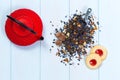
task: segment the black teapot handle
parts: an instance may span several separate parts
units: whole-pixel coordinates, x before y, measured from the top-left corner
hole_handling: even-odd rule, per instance
[[[18,24],[22,27],[34,34],[36,34],[36,32],[32,29],[28,27],[28,26],[16,19],[11,16],[7,15],[8,18]]]

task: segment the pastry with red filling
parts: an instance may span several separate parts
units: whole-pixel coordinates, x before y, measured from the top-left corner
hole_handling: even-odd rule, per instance
[[[102,62],[100,56],[96,54],[90,54],[90,55],[86,57],[86,63],[87,67],[91,69],[95,69],[99,67],[100,66]]]
[[[107,56],[107,52],[108,53],[106,48],[100,45],[98,45],[94,46],[90,51],[90,54],[98,54],[101,58],[101,60],[105,60]]]

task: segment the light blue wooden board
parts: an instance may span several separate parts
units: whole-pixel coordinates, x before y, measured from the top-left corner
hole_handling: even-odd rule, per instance
[[[119,21],[120,15],[119,17],[120,12],[119,7],[119,0],[114,0],[116,1],[110,0],[57,0],[27,0],[1,0],[0,3],[0,50],[0,80],[90,80],[106,80],[104,79],[111,80],[115,79],[118,80],[119,78],[120,69],[119,56],[119,40],[120,42],[119,33],[120,33],[119,29]],[[64,16],[74,14],[76,9],[80,10],[81,11],[86,11],[87,7],[91,7],[93,9],[93,13],[100,19],[101,26],[102,25],[99,39],[99,43],[103,45],[108,49],[109,53],[107,58],[103,63],[100,69],[95,70],[91,70],[87,68],[84,62],[84,58],[81,62],[80,66],[74,66],[68,67],[70,66],[65,66],[59,62],[61,60],[55,56],[56,50],[52,50],[51,54],[49,50],[52,43],[52,39],[54,38],[53,34],[51,37],[50,32],[54,32],[54,28],[50,28],[52,27],[50,23],[50,21],[54,21],[53,22],[57,27],[57,25],[62,26],[59,21],[62,20],[68,20],[64,18],[66,17]],[[10,14],[13,11],[20,8],[28,8],[33,10],[39,15],[40,15],[43,21],[44,28],[43,35],[45,38],[45,40],[40,42],[41,41],[38,41],[34,44],[28,47],[23,47],[17,46],[10,42],[7,37],[4,30],[5,23],[6,19],[6,15]],[[98,31],[96,34],[96,39],[98,39]]]
[[[85,63],[85,58],[83,58],[80,63],[80,66],[71,66],[70,69],[70,76],[71,80],[100,80],[98,79],[99,77],[98,69],[96,70],[92,70],[88,69],[88,68]],[[98,17],[98,9],[99,11],[98,7],[99,5],[98,4],[98,0],[83,0],[85,1],[81,0],[70,0],[70,15],[75,13],[76,8],[79,12],[80,11],[86,12],[88,8],[92,8],[92,14],[93,12],[95,16]],[[98,41],[98,32],[96,32],[95,39],[95,41]],[[98,42],[95,43],[98,44]]]
[[[100,16],[101,22],[103,26],[101,29],[102,29],[102,32],[100,34],[100,43],[106,46],[107,47],[109,54],[108,52],[108,56],[107,58],[104,62],[101,68],[100,69],[100,76],[101,80],[105,80],[103,79],[109,80],[107,79],[111,80],[115,80],[120,79],[120,75],[119,77],[120,71],[120,52],[119,54],[120,46],[119,48],[120,44],[119,42],[120,40],[120,29],[119,25],[120,21],[120,8],[119,10],[120,4],[119,5],[120,1],[118,0],[103,0],[101,1],[100,2]]]
[[[13,44],[12,44],[11,48],[12,47],[12,60],[11,62],[12,66],[11,75],[12,73],[11,78],[13,80],[40,80],[40,63],[41,65],[40,60],[40,41],[39,41],[34,44],[28,47],[25,47],[17,46]],[[38,0],[18,0],[20,1],[16,0],[12,0],[11,2],[12,4],[12,8],[11,6],[12,11],[17,10],[15,9],[26,8],[33,10],[34,10],[39,16],[41,11],[39,10],[41,9],[40,6],[41,2]]]
[[[52,41],[55,37],[53,33],[53,35],[50,35],[51,32],[55,33],[55,28],[58,24],[58,27],[62,26],[64,26],[60,24],[60,20],[65,20],[65,15],[68,15],[68,0],[49,0],[51,1],[46,0],[42,0],[41,9],[41,16],[44,24],[44,28],[43,35],[45,38],[45,40],[41,42],[41,80],[69,80],[69,66],[66,66],[60,63],[60,60],[55,56],[56,52],[56,51],[57,50],[53,49],[50,54],[49,48],[50,50],[50,48],[53,44],[52,45]],[[54,27],[51,26],[50,21],[52,21],[55,26],[55,27]]]
[[[0,55],[0,80],[9,80],[10,78],[10,52],[11,52],[10,48],[11,50],[10,46],[10,42],[6,36],[4,29],[5,24],[5,20],[7,19],[6,15],[9,13],[10,9],[10,1],[8,0],[1,0],[0,3],[0,52],[1,50]]]

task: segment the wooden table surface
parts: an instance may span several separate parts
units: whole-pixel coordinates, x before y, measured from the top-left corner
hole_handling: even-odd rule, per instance
[[[120,13],[119,6],[120,8],[119,0],[0,0],[0,80],[119,80],[120,78],[119,73],[120,75],[120,52],[119,54],[120,46],[119,48],[120,42],[119,44],[120,38],[119,36],[120,32],[119,20],[120,18]],[[87,8],[92,8],[93,12],[100,21],[102,28],[101,26],[101,31],[98,35],[100,36],[96,35],[97,42],[98,40],[101,45],[103,45],[107,48],[109,53],[107,58],[99,69],[93,70],[88,69],[85,64],[84,59],[82,60],[81,61],[79,66],[66,66],[60,63],[58,57],[55,56],[55,50],[53,50],[51,54],[49,50],[52,43],[53,36],[50,35],[50,32],[54,32],[54,28],[51,28],[50,20],[51,22],[52,20],[54,24],[60,26],[59,21],[62,20],[66,20],[65,17],[67,15],[71,15],[75,13],[76,9],[80,11],[86,11]],[[8,15],[15,10],[19,9],[21,8],[26,8],[34,10],[42,19],[44,28],[43,31],[44,41],[38,41],[32,45],[27,47],[19,46],[16,45],[9,41],[9,40],[6,35],[5,30],[5,22],[7,18],[6,15]]]

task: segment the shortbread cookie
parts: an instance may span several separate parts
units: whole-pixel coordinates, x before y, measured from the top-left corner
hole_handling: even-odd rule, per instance
[[[101,60],[105,60],[107,56],[107,52],[108,53],[106,48],[100,45],[98,45],[94,46],[90,51],[90,54],[98,54],[101,58]]]
[[[96,54],[90,54],[90,55],[86,57],[86,63],[87,67],[91,69],[95,69],[99,67],[101,64],[102,63],[101,60],[100,56]]]

